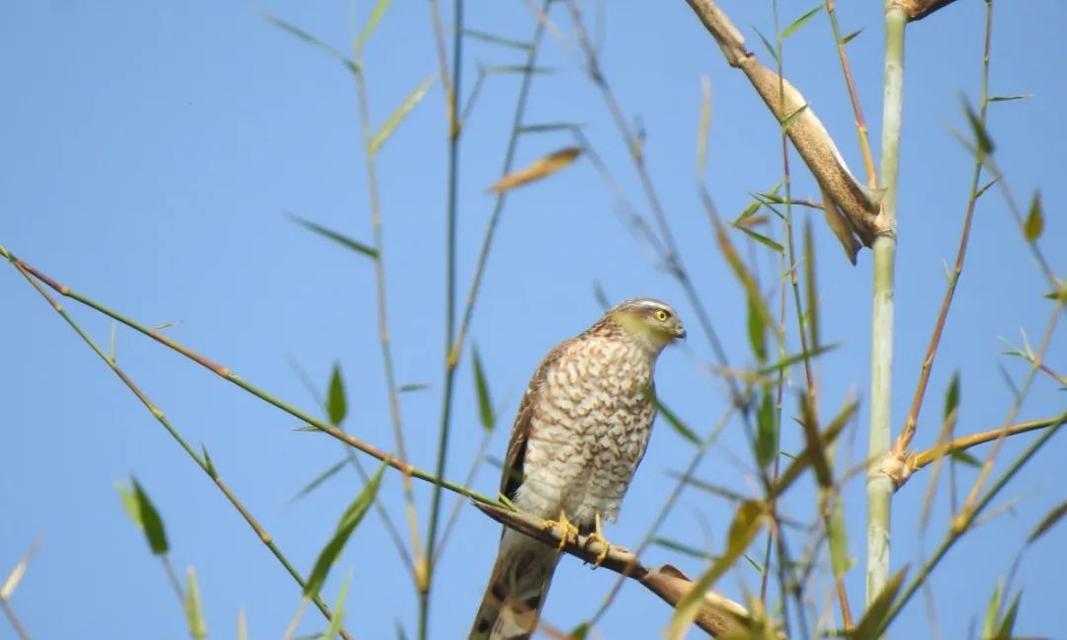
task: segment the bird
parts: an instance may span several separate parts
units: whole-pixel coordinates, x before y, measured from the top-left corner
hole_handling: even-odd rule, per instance
[[[553,347],[541,361],[521,399],[505,457],[499,492],[519,510],[543,519],[546,527],[560,525],[565,534],[558,549],[509,528],[503,529],[495,563],[469,637],[473,640],[518,640],[529,638],[535,630],[564,542],[579,532],[606,544],[597,565],[605,559],[608,549],[601,522],[614,520],[634,473],[644,455],[656,413],[653,374],[659,354],[668,344],[686,337],[685,327],[672,306],[652,298],[637,298],[616,305],[582,333]]]

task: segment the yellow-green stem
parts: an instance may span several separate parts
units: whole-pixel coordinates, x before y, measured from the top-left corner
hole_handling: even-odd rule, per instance
[[[883,227],[890,231],[877,237],[873,245],[873,288],[869,442],[868,459],[874,461],[868,473],[867,488],[868,501],[866,599],[868,606],[878,595],[889,578],[890,556],[890,520],[893,483],[880,464],[888,452],[891,434],[891,388],[893,345],[894,278],[896,239],[895,233],[901,122],[903,98],[904,33],[907,16],[892,0],[886,0],[885,20],[886,28],[884,93],[881,156],[881,183],[885,190],[882,202]]]

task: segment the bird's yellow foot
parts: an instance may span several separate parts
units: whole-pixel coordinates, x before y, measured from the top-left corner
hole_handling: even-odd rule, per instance
[[[572,537],[576,539],[579,533],[579,529],[567,519],[565,512],[561,509],[558,520],[545,520],[542,525],[543,529],[547,531],[559,526],[562,530],[562,534],[558,548],[561,552],[564,549],[567,543]]]
[[[594,567],[600,567],[607,558],[612,548],[620,549],[624,548],[613,545],[607,541],[603,534],[600,516],[598,512],[595,516],[595,527],[594,532],[587,537],[585,545],[587,548],[592,542],[597,542],[602,545],[602,549],[593,563]]]

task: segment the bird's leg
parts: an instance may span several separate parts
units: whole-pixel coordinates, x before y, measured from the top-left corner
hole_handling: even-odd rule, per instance
[[[603,547],[593,564],[595,568],[601,566],[606,559],[612,546],[603,535],[601,519],[599,512],[595,514],[595,528],[593,533],[589,535],[586,541],[586,547],[593,542],[599,542]]]
[[[565,547],[567,542],[573,535],[576,539],[580,531],[575,525],[570,522],[564,511],[561,507],[558,520],[545,520],[542,525],[545,530],[551,530],[557,525],[562,529],[562,533],[559,545],[557,550],[562,551]]]

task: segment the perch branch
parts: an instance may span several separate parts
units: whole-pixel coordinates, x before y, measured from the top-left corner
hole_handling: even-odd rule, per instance
[[[637,581],[673,607],[683,599],[693,586],[694,582],[670,564],[654,569],[643,565],[633,553],[619,547],[608,545],[584,535],[574,537],[568,537],[563,547],[564,551],[588,563],[593,563],[607,546],[607,555],[601,566],[620,575]],[[744,634],[750,627],[753,618],[744,607],[714,592],[707,592],[695,621],[696,625],[714,637]],[[506,510],[489,504],[475,503],[476,507],[501,524],[554,547],[559,547],[564,533],[558,525],[547,526],[542,520],[520,512]]]
[[[846,220],[851,231],[867,246],[871,246],[878,235],[892,232],[892,227],[879,210],[879,203],[870,197],[858,181],[854,178],[828,132],[798,90],[773,70],[761,64],[753,53],[746,49],[743,37],[726,15],[712,0],[686,0],[717,43],[729,65],[742,71],[780,124],[787,123],[786,131],[789,138],[820,185]]]

